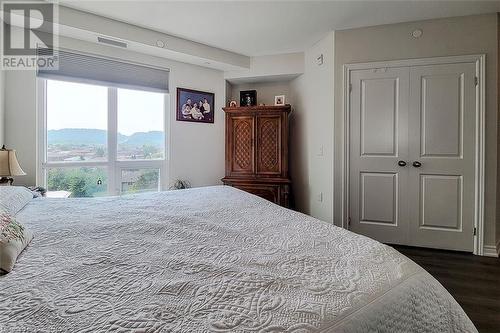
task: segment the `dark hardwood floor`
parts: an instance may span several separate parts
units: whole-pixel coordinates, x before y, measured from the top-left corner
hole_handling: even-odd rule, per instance
[[[399,246],[392,246],[397,250],[411,259],[428,271],[444,286],[463,308],[480,333],[500,333],[500,259],[496,258],[475,256],[471,254],[458,252],[428,249]]]

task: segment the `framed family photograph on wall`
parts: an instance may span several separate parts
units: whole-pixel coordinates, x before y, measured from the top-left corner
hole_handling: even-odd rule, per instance
[[[177,88],[177,102],[176,119],[179,121],[184,121],[206,123],[214,123],[214,105],[215,97],[214,93],[206,92],[183,88]]]

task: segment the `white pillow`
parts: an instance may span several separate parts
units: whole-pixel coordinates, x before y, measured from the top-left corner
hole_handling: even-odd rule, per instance
[[[25,187],[19,186],[0,186],[0,210],[8,213],[14,216],[23,208],[33,199],[33,195],[31,191]]]
[[[17,222],[14,217],[4,212],[0,212],[0,271],[10,272],[13,268],[21,252],[26,248],[33,238],[33,234],[22,225]]]

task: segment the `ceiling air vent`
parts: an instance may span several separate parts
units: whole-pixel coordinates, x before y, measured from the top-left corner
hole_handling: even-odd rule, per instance
[[[127,48],[127,43],[120,41],[107,38],[98,36],[97,38],[99,43],[107,44],[110,45],[123,48]]]

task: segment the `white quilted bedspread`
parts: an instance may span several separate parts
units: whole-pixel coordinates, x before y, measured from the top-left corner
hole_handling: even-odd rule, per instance
[[[18,214],[18,219],[34,231],[35,237],[10,274],[0,276],[0,332],[142,332],[301,332],[478,332],[461,308],[442,286],[420,267],[388,246],[301,214],[283,208],[233,188],[218,186],[205,188],[121,197],[90,199],[35,199]]]

